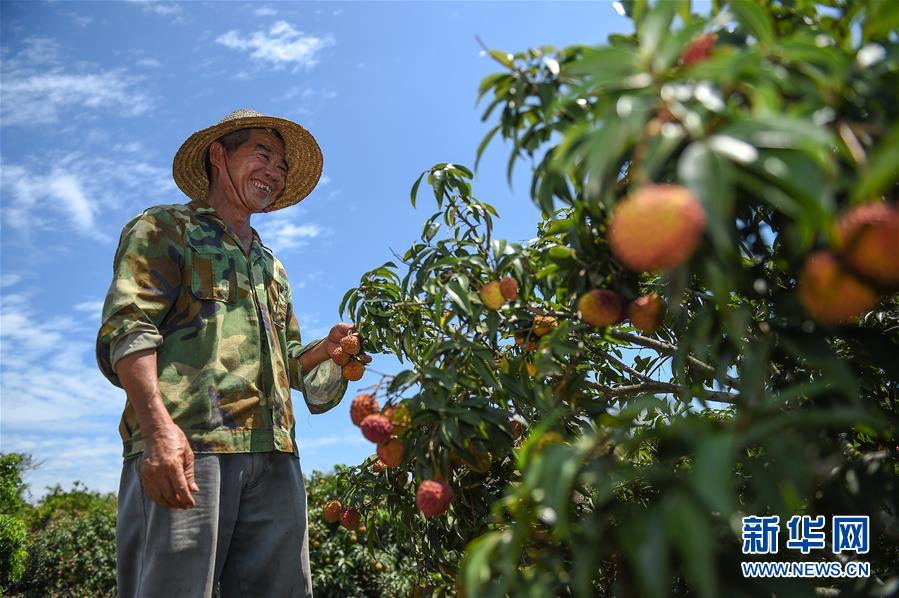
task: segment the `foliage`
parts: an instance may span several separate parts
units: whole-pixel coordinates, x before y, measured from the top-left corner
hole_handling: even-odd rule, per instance
[[[23,480],[23,472],[34,466],[29,456],[17,453],[2,453],[0,457],[0,587],[18,580],[23,574],[28,553],[27,548],[27,527],[23,518],[28,506],[24,498],[26,486]]]
[[[854,324],[828,325],[811,321],[797,298],[797,280],[808,255],[833,243],[834,222],[851,205],[897,198],[899,53],[897,13],[876,0],[714,2],[711,16],[691,14],[689,1],[622,1],[636,29],[633,35],[611,35],[606,46],[543,47],[520,53],[489,52],[504,70],[483,80],[479,96],[493,95],[483,118],[500,117],[477,150],[478,158],[497,133],[513,145],[507,173],[523,158],[533,164],[530,196],[543,212],[536,239],[524,245],[492,238],[495,208],[473,196],[471,170],[445,162],[422,173],[411,188],[414,206],[423,182],[432,188],[438,209],[425,223],[421,237],[399,259],[368,272],[346,295],[340,309],[355,321],[370,351],[394,353],[409,369],[383,379],[370,391],[387,403],[404,403],[412,414],[403,466],[378,473],[369,461],[340,473],[340,496],[394,522],[396,541],[431,578],[427,585],[438,594],[456,587],[470,595],[720,595],[812,595],[820,585],[851,595],[883,594],[898,583],[897,386],[899,382],[899,304],[896,294],[882,294],[878,305]],[[803,580],[745,579],[740,572],[740,517],[749,514],[870,515],[873,575],[869,579]],[[708,220],[700,249],[682,266],[658,274],[629,272],[611,253],[606,238],[609,215],[626,196],[648,183],[682,184],[700,199]],[[670,305],[663,325],[649,335],[622,324],[594,330],[577,317],[577,298],[594,287],[616,290],[626,301],[654,290]],[[426,478],[448,480],[457,496],[447,516],[426,520],[415,511],[415,487]],[[498,311],[486,308],[477,291],[505,274],[517,278],[521,295]],[[711,53],[697,62],[682,60],[691,41],[714,34]],[[557,328],[535,336],[535,317],[556,317]],[[782,550],[778,558],[834,559],[828,550],[801,557]],[[515,441],[511,420],[525,424],[526,436]]]
[[[29,512],[29,555],[24,574],[18,583],[9,588],[12,595],[37,596],[114,596],[116,583],[115,540],[116,500],[114,495],[90,491],[77,481],[68,492],[57,485]]]

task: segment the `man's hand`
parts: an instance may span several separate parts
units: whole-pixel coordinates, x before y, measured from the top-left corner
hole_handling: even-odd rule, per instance
[[[342,322],[333,326],[330,331],[328,336],[323,344],[329,357],[333,356],[334,350],[340,346],[340,340],[349,335],[356,334],[356,329],[354,324]],[[367,364],[371,362],[373,358],[361,351],[357,356],[362,363]]]
[[[194,475],[194,454],[182,430],[177,425],[172,424],[155,430],[144,439],[145,446],[140,467],[140,477],[145,491],[150,499],[165,507],[172,509],[185,509],[194,507],[196,503],[191,493],[199,491]]]
[[[123,357],[116,363],[115,368],[136,414],[145,445],[140,466],[140,475],[145,492],[155,502],[167,508],[191,508],[196,504],[190,492],[199,492],[194,473],[194,455],[183,432],[172,420],[159,393],[155,350],[144,350]]]

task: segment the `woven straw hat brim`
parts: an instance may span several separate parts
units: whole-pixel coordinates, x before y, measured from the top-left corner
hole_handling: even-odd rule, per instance
[[[192,134],[180,147],[173,160],[173,177],[177,185],[188,197],[205,201],[209,184],[205,169],[205,156],[210,144],[229,132],[247,128],[276,129],[284,139],[286,161],[288,165],[288,172],[284,188],[280,195],[265,211],[270,212],[296,204],[310,194],[322,175],[323,159],[321,150],[313,136],[303,127],[289,120],[263,115],[250,111],[237,111],[252,114],[248,116],[226,117],[222,122]]]

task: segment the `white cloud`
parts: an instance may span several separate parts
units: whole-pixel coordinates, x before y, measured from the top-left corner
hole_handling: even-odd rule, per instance
[[[313,451],[320,448],[337,445],[342,446],[350,444],[361,444],[367,442],[362,435],[355,431],[348,431],[344,434],[312,438],[303,438],[299,440],[300,449],[304,452]]]
[[[88,25],[94,21],[93,17],[86,16],[78,14],[74,12],[61,12],[60,15],[67,17],[74,23],[80,27],[84,27]]]
[[[148,95],[135,86],[140,79],[128,75],[120,70],[103,70],[92,72],[73,72],[71,66],[66,67],[60,62],[58,45],[50,39],[32,38],[25,49],[2,63],[2,104],[0,108],[0,125],[5,126],[23,126],[55,124],[72,109],[112,114],[119,116],[137,116],[150,110],[152,102]]]
[[[139,66],[141,66],[153,68],[157,68],[161,66],[160,61],[150,58],[140,59],[136,64]]]
[[[179,15],[182,11],[181,6],[176,3],[157,0],[127,0],[130,2],[139,6],[144,12],[151,13],[163,16],[168,16]]]
[[[3,450],[30,453],[45,466],[27,476],[34,494],[42,494],[45,486],[61,483],[66,486],[79,478],[92,488],[106,491],[114,490],[120,465],[121,445],[116,431],[124,400],[124,392],[111,385],[96,368],[94,353],[95,324],[85,322],[83,317],[42,313],[36,306],[35,295],[28,291],[0,295],[0,407],[2,411]]]
[[[327,236],[328,232],[319,225],[312,223],[296,224],[287,216],[279,214],[267,218],[263,224],[257,228],[263,243],[277,253],[290,249],[294,249],[308,245],[310,239],[314,239],[321,236]]]
[[[254,12],[255,15],[260,17],[273,16],[277,14],[276,10],[272,8],[267,6],[262,6],[264,7],[257,8]]]
[[[136,196],[165,197],[176,191],[169,170],[133,159],[123,158],[86,157],[77,152],[66,155],[43,156],[40,162],[54,164],[49,171],[23,164],[5,163],[0,173],[0,190],[4,198],[0,211],[3,224],[28,239],[38,231],[68,229],[86,237],[107,241],[112,238],[95,225],[100,212],[122,209],[122,197]]]
[[[17,274],[3,274],[0,278],[0,288],[12,286],[18,283],[22,280],[21,276]]]
[[[79,303],[73,307],[77,311],[91,313],[89,314],[100,316],[105,302],[101,300],[92,300]]]
[[[217,43],[229,48],[249,52],[251,57],[259,61],[272,63],[278,67],[293,64],[296,69],[303,68],[310,69],[318,64],[320,51],[336,43],[331,36],[320,37],[302,34],[285,21],[278,21],[267,32],[257,31],[249,36],[243,36],[236,30],[229,31],[216,39]]]

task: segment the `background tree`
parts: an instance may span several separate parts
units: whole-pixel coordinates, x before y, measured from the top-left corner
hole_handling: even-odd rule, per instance
[[[369,351],[394,353],[409,368],[383,379],[369,391],[385,411],[358,403],[362,431],[376,443],[395,435],[389,468],[373,459],[341,473],[337,496],[364,514],[389,513],[398,541],[430,578],[421,585],[438,594],[456,589],[471,595],[721,595],[810,595],[823,586],[851,595],[874,595],[895,590],[899,545],[896,426],[899,371],[899,215],[899,129],[895,91],[899,86],[899,14],[882,1],[714,2],[711,15],[692,15],[689,2],[620,2],[635,24],[634,35],[612,35],[603,47],[538,48],[515,54],[489,51],[504,69],[481,82],[480,97],[492,96],[483,119],[499,118],[477,150],[478,158],[497,133],[513,145],[507,173],[523,158],[532,165],[531,199],[543,210],[535,241],[514,243],[492,238],[494,208],[473,196],[470,170],[457,164],[439,164],[421,174],[412,187],[413,206],[423,181],[432,188],[439,210],[426,220],[421,238],[398,259],[368,272],[340,308],[357,324]],[[870,515],[873,573],[869,579],[804,580],[746,579],[741,574],[741,516]],[[846,560],[826,549],[804,556],[781,547],[778,560]]]

